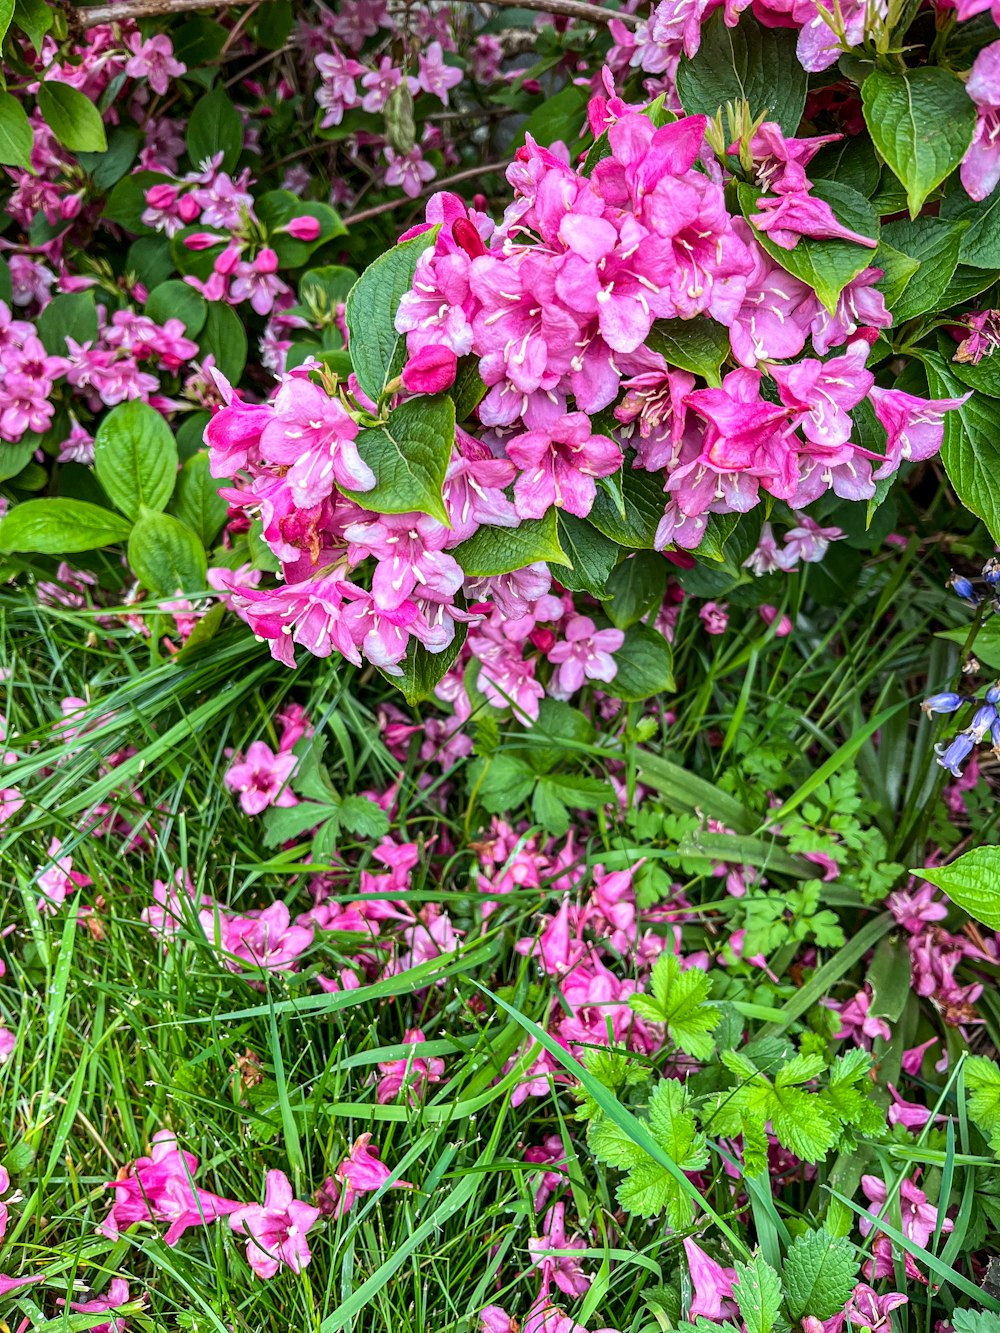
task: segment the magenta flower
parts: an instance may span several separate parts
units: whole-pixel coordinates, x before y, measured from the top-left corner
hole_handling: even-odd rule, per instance
[[[125,73],[132,78],[147,78],[154,92],[162,96],[168,92],[170,80],[186,73],[186,65],[174,58],[171,37],[161,33],[144,40],[138,32],[133,32],[126,39],[126,44],[133,54],[125,65]]]
[[[850,1323],[869,1330],[873,1333],[881,1333],[891,1327],[890,1315],[891,1311],[908,1303],[908,1296],[898,1292],[889,1292],[879,1295],[866,1283],[857,1283],[845,1309],[846,1316]]]
[[[307,508],[330,496],[335,484],[350,489],[365,491],[373,489],[376,483],[375,475],[359,455],[355,441],[359,428],[340,402],[309,380],[290,375],[283,383],[274,399],[272,420],[264,427],[260,442],[261,453],[269,462],[288,467],[286,480],[298,508]]]
[[[547,1291],[553,1282],[565,1295],[580,1297],[585,1295],[591,1284],[591,1278],[584,1272],[579,1259],[565,1253],[551,1254],[550,1251],[585,1250],[588,1243],[580,1236],[567,1237],[564,1224],[565,1204],[559,1203],[550,1208],[543,1221],[541,1235],[536,1238],[529,1238],[527,1245],[533,1266],[540,1268],[543,1291]]]
[[[48,862],[45,870],[39,874],[36,882],[42,896],[38,901],[38,909],[41,914],[52,913],[64,904],[66,897],[78,888],[89,886],[92,882],[89,876],[81,872],[75,872],[72,868],[72,855],[62,855],[62,843],[58,838],[52,838],[47,851]]]
[[[895,472],[903,461],[920,461],[933,456],[939,452],[943,438],[945,412],[961,407],[970,395],[955,399],[926,400],[895,389],[873,387],[869,396],[876,416],[887,432],[886,460],[874,473],[876,481]]]
[[[224,776],[226,785],[240,794],[240,803],[243,810],[249,817],[259,814],[272,805],[287,807],[297,804],[297,799],[287,784],[297,764],[297,757],[288,752],[275,754],[264,741],[255,741],[248,748],[245,759],[237,757]]]
[[[567,699],[584,685],[587,680],[608,682],[614,679],[618,669],[612,655],[621,647],[625,637],[623,631],[611,627],[598,630],[590,618],[580,615],[573,615],[564,626],[564,637],[548,651],[548,660],[558,665],[549,683],[549,692],[556,698]]]
[[[587,517],[596,496],[595,478],[611,475],[622,465],[622,454],[617,445],[605,436],[591,434],[591,420],[582,411],[567,414],[544,429],[521,434],[506,443],[507,456],[522,470],[514,484],[514,502],[519,518],[540,519],[550,507],[555,506],[579,517]]]
[[[758,212],[750,219],[760,232],[766,233],[773,243],[785,249],[794,249],[802,236],[817,239],[842,239],[873,249],[877,247],[877,241],[853,231],[839,222],[828,203],[804,191],[798,191],[758,199]]]
[[[410,1054],[397,1060],[379,1063],[378,1067],[382,1076],[378,1081],[377,1100],[381,1105],[397,1100],[398,1093],[406,1086],[408,1094],[407,1099],[410,1106],[415,1106],[424,1100],[428,1085],[441,1081],[445,1068],[444,1060],[438,1057],[422,1058],[415,1053],[426,1039],[421,1028],[415,1028],[404,1033],[404,1043],[413,1047]]]
[[[722,635],[728,627],[728,608],[723,604],[717,604],[713,600],[703,604],[698,613],[706,632],[711,635]]]
[[[479,1333],[519,1333],[520,1325],[517,1319],[509,1315],[500,1306],[492,1305],[483,1309],[479,1317],[480,1321],[480,1328]]]
[[[420,52],[418,56],[419,70],[417,77],[417,83],[422,90],[437,97],[447,106],[449,102],[449,90],[461,83],[463,78],[462,70],[456,66],[450,66],[444,63],[442,46],[439,41],[434,41],[427,48],[426,53]]]
[[[391,1174],[390,1169],[379,1159],[377,1147],[371,1146],[372,1134],[364,1133],[355,1140],[347,1157],[342,1160],[324,1187],[328,1192],[332,1191],[338,1196],[334,1216],[341,1217],[347,1213],[359,1195],[378,1191],[388,1182]],[[409,1182],[398,1180],[392,1183],[391,1188],[414,1188]]]
[[[217,1218],[235,1211],[241,1205],[194,1186],[194,1177],[198,1168],[198,1159],[192,1154],[179,1151],[174,1134],[164,1130],[154,1134],[151,1156],[136,1159],[124,1174],[106,1187],[114,1191],[115,1199],[110,1212],[98,1229],[111,1241],[117,1240],[120,1231],[139,1221],[164,1221],[170,1224],[163,1238],[168,1247],[175,1245],[188,1227],[206,1225]]]
[[[978,118],[973,140],[961,164],[960,175],[962,184],[971,198],[978,201],[990,195],[1000,181],[1000,42],[995,42],[980,51],[976,58],[966,84],[966,92],[977,106]]]
[[[126,1304],[129,1300],[129,1287],[127,1282],[120,1278],[112,1278],[105,1295],[85,1302],[68,1302],[69,1310],[83,1314],[99,1313],[116,1309]],[[125,1319],[116,1318],[107,1322],[92,1326],[91,1333],[125,1333],[127,1326]],[[56,1304],[64,1307],[68,1303],[62,1298],[58,1298]]]
[[[860,329],[883,329],[892,326],[892,317],[885,305],[885,298],[874,284],[884,275],[881,269],[870,267],[864,270],[842,290],[833,315],[814,298],[812,305],[814,312],[810,327],[813,346],[818,354],[825,355],[831,347],[841,345]]]
[[[724,1268],[711,1258],[688,1236],[683,1243],[694,1291],[694,1295],[689,1312],[692,1319],[702,1316],[715,1322],[726,1320],[738,1314],[738,1309],[732,1295],[737,1272],[732,1268]]]
[[[791,365],[776,365],[771,368],[782,402],[794,412],[807,439],[823,449],[836,450],[850,439],[853,423],[849,412],[867,396],[875,378],[865,367],[870,347],[863,338],[850,344],[845,354],[823,362],[807,357]]]
[[[753,240],[749,226],[737,218],[732,225],[744,240],[753,262],[753,267],[747,278],[743,301],[729,329],[733,354],[742,366],[753,367],[760,360],[782,360],[797,356],[803,349],[809,329],[809,320],[817,302],[811,289],[783,269]]]
[[[892,1030],[884,1018],[869,1015],[873,996],[867,982],[865,988],[857,992],[849,1001],[839,1006],[834,1001],[825,1001],[828,1006],[838,1011],[840,1020],[840,1029],[833,1035],[837,1040],[853,1040],[867,1049],[871,1049],[871,1043],[878,1036],[887,1041],[892,1038]]]
[[[291,969],[313,942],[313,929],[308,926],[291,923],[288,907],[284,902],[279,901],[264,909],[249,912],[242,916],[222,916],[221,921],[221,946],[233,959],[226,958],[227,965],[235,971],[239,966],[237,959],[248,965],[278,971]]]
[[[410,357],[403,369],[401,376],[404,389],[410,394],[434,394],[445,391],[454,383],[457,370],[457,357],[450,347],[440,344],[425,346]]]
[[[911,1180],[904,1178],[899,1189],[898,1198],[902,1219],[902,1230],[906,1237],[922,1248],[926,1248],[938,1227],[938,1208],[928,1203],[926,1194]],[[877,1177],[865,1174],[861,1179],[862,1188],[873,1212],[880,1217],[888,1201],[886,1184]],[[867,1236],[873,1229],[872,1221],[862,1217],[858,1225],[862,1235]],[[945,1216],[941,1222],[941,1231],[946,1233],[954,1230],[954,1222]]]
[[[385,177],[385,183],[390,186],[401,186],[406,195],[412,198],[418,197],[426,184],[433,180],[437,172],[433,164],[425,159],[419,145],[415,145],[405,154],[398,153],[390,146],[386,146],[383,151],[387,166]]]
[[[315,63],[323,82],[316,94],[317,103],[324,109],[324,115],[320,123],[321,129],[341,124],[345,112],[361,103],[355,80],[365,72],[365,66],[342,53],[334,44],[329,54],[325,52],[316,56]]]
[[[213,370],[212,375],[225,405],[215,413],[205,429],[205,441],[208,446],[210,466],[213,478],[230,478],[256,456],[262,433],[272,416],[272,410],[268,405],[248,404],[241,400],[221,372]]]
[[[311,1255],[306,1236],[321,1215],[320,1209],[295,1199],[287,1176],[281,1170],[269,1170],[266,1176],[264,1203],[243,1206],[230,1214],[231,1229],[238,1234],[247,1235],[246,1257],[254,1273],[262,1279],[272,1279],[283,1265],[297,1274],[309,1264]]]

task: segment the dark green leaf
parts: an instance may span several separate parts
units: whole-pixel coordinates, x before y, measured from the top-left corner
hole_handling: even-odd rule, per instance
[[[349,294],[346,305],[346,317],[350,335],[350,347],[355,373],[362,389],[375,403],[381,400],[387,384],[400,373],[405,359],[405,339],[395,331],[395,316],[402,295],[410,290],[417,263],[423,251],[434,243],[437,229],[432,229],[393,248],[367,268]]]
[[[646,342],[651,349],[661,354],[669,364],[705,378],[711,386],[717,387],[721,384],[720,367],[730,354],[731,348],[727,330],[721,325],[702,316],[689,320],[659,320],[654,323]]]
[[[207,315],[199,340],[199,345],[203,355],[211,354],[214,358],[214,364],[232,384],[238,383],[246,364],[248,346],[246,333],[243,323],[232,307],[222,302],[210,302]]]
[[[919,267],[906,284],[892,309],[896,324],[936,308],[954,273],[958,260],[965,223],[947,221],[939,218],[921,217],[915,221],[901,220],[885,224],[882,239],[896,250],[918,261]]]
[[[39,83],[38,105],[45,122],[62,145],[72,151],[104,153],[108,146],[101,114],[90,99],[81,92],[65,83],[49,79]]]
[[[243,126],[239,113],[226,92],[220,88],[198,99],[188,122],[185,138],[186,147],[192,166],[196,169],[219,153],[223,154],[223,169],[230,174],[236,169],[243,146]]]
[[[67,354],[66,337],[72,338],[78,344],[96,341],[98,334],[97,312],[92,291],[82,291],[58,295],[42,310],[36,321],[39,338],[50,355],[63,356]]]
[[[7,92],[0,92],[0,164],[15,166],[31,171],[30,155],[33,143],[33,135],[30,122],[24,109],[20,102]]]
[[[601,600],[607,596],[607,581],[621,554],[618,544],[605,536],[587,521],[560,511],[558,519],[559,544],[567,554],[571,567],[558,562],[552,562],[551,568],[553,576],[566,587],[574,591],[584,591]]]
[[[471,577],[486,577],[512,572],[538,561],[555,562],[565,564],[569,558],[559,543],[557,511],[551,508],[542,519],[536,520],[522,520],[517,528],[507,528],[484,525],[470,538],[459,545],[452,553],[466,574]]]
[[[1000,269],[1000,191],[995,190],[983,201],[973,201],[961,187],[952,191],[941,203],[940,216],[953,221],[966,221],[968,226],[962,238],[959,260],[962,264],[995,272]]]
[[[937,65],[892,73],[877,68],[865,79],[861,91],[865,118],[875,146],[905,188],[911,217],[915,219],[929,194],[958,166],[970,146],[976,125],[976,109],[958,76]]]
[[[441,653],[433,654],[415,639],[411,638],[406,656],[401,664],[402,675],[398,676],[382,672],[387,680],[402,691],[407,703],[414,705],[432,697],[434,688],[456,660],[464,643],[467,632],[465,624],[455,625],[455,637],[450,646]]]
[[[454,403],[445,394],[408,400],[393,411],[384,425],[362,431],[356,441],[360,455],[376,475],[376,488],[365,492],[346,492],[365,507],[378,513],[395,514],[416,511],[449,522],[442,495],[442,488],[455,439]]]
[[[626,630],[623,644],[614,654],[617,671],[612,687],[614,696],[628,702],[637,702],[674,689],[671,648],[658,630],[643,624],[635,624]]]
[[[124,176],[131,166],[138,152],[141,135],[136,128],[125,126],[116,126],[109,131],[107,151],[91,153],[87,152],[77,154],[77,161],[89,175],[96,189],[103,191],[109,189]]]
[[[226,520],[229,504],[218,494],[219,482],[212,477],[209,470],[209,461],[207,453],[201,451],[186,460],[177,479],[176,491],[171,506],[171,512],[191,529],[198,536],[204,547],[209,548]]]
[[[144,511],[132,530],[128,545],[128,562],[141,585],[156,596],[171,597],[180,592],[190,593],[205,590],[207,562],[204,548],[195,533],[182,522],[167,514]]]
[[[796,55],[796,33],[786,28],[764,27],[745,14],[735,29],[726,26],[723,13],[719,11],[702,27],[700,48],[692,60],[682,56],[677,73],[677,88],[682,106],[687,114],[704,114],[712,117],[729,102],[748,101],[752,118],[762,117],[777,122],[788,136],[794,134],[802,117],[807,89],[807,77]]]
[[[586,119],[587,91],[574,84],[568,84],[552,97],[545,98],[522,125],[517,137],[516,144],[524,143],[529,133],[541,146],[548,146],[559,140],[569,145],[578,137]]]
[[[1000,541],[1000,403],[993,399],[974,393],[963,406],[945,415],[941,460],[950,480],[963,503],[984,521],[995,541]],[[928,351],[921,354],[931,394],[934,398],[961,397],[966,388],[937,353]]]
[[[600,487],[588,519],[590,523],[619,546],[635,549],[652,550],[657,529],[666,505],[662,475],[631,467],[631,458],[627,458],[620,476],[620,493],[625,512],[623,517],[614,498]]]
[[[62,498],[28,500],[13,507],[0,522],[0,550],[15,552],[35,552],[60,556],[97,549],[123,541],[129,534],[131,525],[119,515],[84,501]]]
[[[102,420],[95,437],[94,467],[98,478],[112,502],[131,519],[137,520],[143,507],[152,511],[164,510],[172,494],[177,478],[178,456],[173,434],[165,420],[153,407],[139,400],[119,404]]]
[[[612,571],[607,584],[608,598],[605,609],[613,623],[619,628],[626,629],[662,603],[666,590],[668,563],[662,555],[652,552],[640,551],[623,561]]]
[[[149,293],[144,313],[161,326],[170,318],[180,319],[184,325],[186,336],[196,340],[205,325],[208,315],[208,304],[203,297],[188,284],[178,280],[169,280],[160,284]]]

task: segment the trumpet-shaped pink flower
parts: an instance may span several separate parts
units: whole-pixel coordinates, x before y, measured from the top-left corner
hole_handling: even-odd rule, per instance
[[[276,971],[291,969],[314,940],[311,927],[292,923],[287,905],[279,900],[266,908],[239,916],[223,916],[221,926],[221,945],[226,952],[250,966]],[[240,964],[227,959],[227,965],[235,970]]]
[[[272,419],[265,425],[260,442],[261,455],[269,462],[288,467],[286,480],[297,507],[308,508],[329,496],[336,485],[360,491],[371,490],[376,484],[375,475],[359,455],[355,441],[359,428],[339,401],[330,397],[323,389],[303,377],[289,376],[280,387],[274,401]]]
[[[794,249],[803,236],[815,239],[842,239],[873,249],[877,247],[877,241],[852,230],[840,222],[827,202],[805,191],[798,191],[758,199],[758,211],[750,219],[760,232],[766,233],[773,243],[785,249]]]
[[[413,1047],[412,1054],[393,1061],[380,1062],[378,1067],[381,1073],[377,1088],[377,1100],[381,1105],[394,1101],[405,1084],[408,1091],[408,1101],[411,1106],[416,1106],[424,1099],[428,1085],[440,1082],[445,1070],[444,1060],[438,1057],[423,1058],[418,1055],[419,1045],[427,1040],[420,1027],[404,1032],[404,1043]]]
[[[926,1248],[939,1225],[939,1212],[937,1207],[928,1203],[926,1194],[911,1180],[904,1178],[899,1188],[898,1197],[901,1212],[903,1233],[917,1245]],[[861,1179],[862,1188],[873,1212],[881,1217],[887,1201],[887,1187],[879,1177],[865,1174]],[[866,1236],[874,1229],[870,1219],[862,1218],[858,1225],[862,1235]],[[954,1230],[954,1222],[945,1216],[941,1221],[941,1231],[946,1233]]]
[[[933,456],[939,452],[943,438],[945,412],[961,407],[970,395],[955,399],[933,400],[922,399],[899,390],[873,387],[869,396],[876,416],[887,432],[886,460],[874,473],[876,481],[895,472],[903,461],[920,461]]]
[[[312,1257],[306,1236],[321,1215],[321,1209],[295,1199],[288,1177],[281,1170],[271,1170],[266,1175],[264,1204],[247,1204],[230,1214],[230,1226],[235,1233],[247,1236],[246,1257],[254,1273],[262,1279],[272,1279],[283,1266],[298,1274],[309,1264]]]
[[[337,1200],[333,1215],[339,1217],[347,1213],[359,1195],[379,1191],[389,1180],[392,1171],[379,1159],[378,1148],[372,1145],[372,1134],[364,1133],[355,1140],[348,1155],[337,1167],[332,1178],[328,1179],[324,1189],[335,1196]],[[390,1188],[414,1188],[409,1182],[396,1180]]]
[[[127,1282],[120,1278],[112,1278],[105,1295],[85,1302],[68,1302],[68,1308],[76,1313],[85,1314],[100,1313],[121,1307],[129,1301],[129,1287]],[[127,1326],[125,1318],[116,1318],[107,1322],[92,1326],[91,1333],[125,1333]],[[67,1302],[60,1297],[56,1303],[60,1306],[66,1306]]]
[[[126,37],[126,44],[133,53],[125,66],[125,73],[132,78],[147,78],[153,91],[161,96],[167,93],[171,80],[183,75],[187,68],[184,63],[174,58],[172,40],[167,34],[159,33],[145,40],[137,31]]]
[[[738,1314],[738,1308],[732,1295],[737,1272],[732,1268],[724,1268],[709,1256],[691,1237],[684,1239],[684,1248],[694,1289],[694,1297],[689,1308],[692,1320],[700,1316],[715,1322],[721,1322]]]
[[[174,1246],[189,1227],[205,1225],[240,1208],[239,1204],[199,1188],[193,1183],[199,1162],[195,1155],[178,1150],[176,1137],[165,1129],[154,1134],[151,1155],[135,1160],[123,1175],[107,1186],[115,1192],[115,1202],[99,1229],[109,1240],[117,1240],[120,1231],[139,1221],[157,1221],[170,1223],[163,1239],[168,1246]]]
[[[556,698],[567,699],[584,685],[587,680],[606,682],[613,680],[618,671],[613,655],[621,647],[624,640],[624,631],[610,627],[598,630],[591,618],[574,614],[564,626],[564,637],[549,650],[547,658],[558,666],[549,684],[549,692]]]
[[[241,807],[247,815],[255,816],[270,806],[288,807],[297,804],[297,799],[287,784],[297,764],[297,757],[288,752],[275,754],[264,741],[254,741],[248,748],[245,758],[235,760],[223,777],[226,785],[239,793]]]
[[[610,475],[622,465],[622,454],[617,445],[607,437],[592,434],[590,419],[582,411],[565,415],[544,429],[522,434],[507,442],[507,456],[522,470],[514,483],[514,502],[519,517],[534,519],[541,517],[554,505],[580,517],[587,517],[596,496],[596,478]]]

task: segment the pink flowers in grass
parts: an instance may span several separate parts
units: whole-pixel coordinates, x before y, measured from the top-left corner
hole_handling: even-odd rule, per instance
[[[321,1216],[321,1209],[295,1199],[288,1177],[281,1170],[271,1170],[266,1174],[264,1203],[238,1207],[230,1216],[230,1227],[238,1234],[247,1236],[246,1251],[247,1260],[255,1274],[262,1279],[272,1279],[283,1266],[297,1274],[308,1265],[312,1258],[307,1239],[308,1233]]]
[[[239,794],[240,806],[248,816],[258,815],[270,806],[287,807],[297,804],[297,799],[287,784],[299,761],[294,754],[280,750],[276,754],[264,741],[255,741],[248,747],[245,757],[236,759],[227,771],[224,778],[226,785]]]
[[[372,1134],[364,1133],[355,1140],[347,1157],[342,1160],[331,1177],[324,1184],[322,1193],[329,1201],[329,1209],[334,1217],[343,1217],[361,1194],[376,1192],[388,1183],[392,1174],[388,1166],[380,1160],[378,1147],[372,1145]],[[395,1180],[389,1188],[413,1188],[407,1181]]]

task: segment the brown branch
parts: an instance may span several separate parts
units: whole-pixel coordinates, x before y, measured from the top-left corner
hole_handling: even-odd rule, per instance
[[[80,27],[87,29],[100,25],[131,19],[139,19],[155,17],[168,17],[174,14],[192,11],[249,5],[254,0],[117,0],[113,3],[75,7],[72,12],[75,21]]]
[[[504,161],[485,164],[459,172],[434,182],[432,186],[414,198],[404,196],[356,213],[343,219],[344,224],[349,227],[393,211],[407,204],[415,204],[452,185],[491,173],[505,171],[509,164],[509,159]]]
[[[169,16],[178,13],[198,10],[228,8],[250,4],[254,0],[114,0],[113,3],[76,7],[71,11],[76,24],[84,29],[122,20]],[[606,9],[599,5],[580,0],[488,0],[495,7],[514,7],[533,10],[554,15],[578,19],[582,22],[606,25],[611,19],[617,19],[629,26],[636,26],[641,20],[638,16],[619,11]],[[476,0],[459,0],[460,3],[474,3]]]

